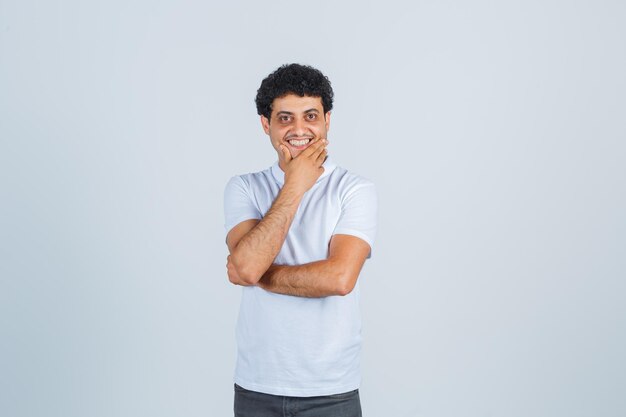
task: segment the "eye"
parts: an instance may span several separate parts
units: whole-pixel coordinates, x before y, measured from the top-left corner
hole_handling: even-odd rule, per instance
[[[308,113],[310,114],[306,114],[308,115],[306,116],[308,120],[315,120],[317,118],[317,114],[313,113]]]
[[[290,121],[291,117],[287,115],[282,115],[280,116],[279,117],[279,121],[285,123]]]

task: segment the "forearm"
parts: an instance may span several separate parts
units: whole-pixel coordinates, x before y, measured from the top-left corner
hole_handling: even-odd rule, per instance
[[[266,290],[274,293],[304,297],[323,297],[335,295],[347,295],[352,289],[348,279],[340,264],[330,259],[327,259],[300,265],[280,265],[272,264],[258,281],[257,285]]]
[[[231,253],[233,263],[242,279],[247,283],[252,285],[256,283],[270,266],[280,251],[299,205],[303,194],[296,189],[285,185],[280,191],[269,210],[260,222],[245,235],[241,239]]]

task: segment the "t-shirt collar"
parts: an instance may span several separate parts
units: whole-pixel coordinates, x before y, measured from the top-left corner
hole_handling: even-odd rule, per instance
[[[271,171],[273,176],[278,184],[282,186],[284,183],[284,173],[280,167],[278,159],[271,167]],[[316,183],[320,181],[327,176],[331,174],[334,169],[336,168],[336,164],[333,162],[329,156],[325,161],[322,166],[324,167],[324,171],[321,176],[317,179]]]

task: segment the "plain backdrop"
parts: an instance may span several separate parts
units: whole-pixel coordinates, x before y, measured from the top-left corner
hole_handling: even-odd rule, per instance
[[[222,190],[230,176],[268,168],[277,158],[261,128],[253,100],[261,80],[281,64],[295,62],[316,66],[328,75],[336,92],[328,149],[337,163],[375,182],[381,203],[375,254],[362,271],[363,351],[362,402],[365,416],[456,417],[616,417],[626,415],[626,3],[619,1],[264,1],[54,1],[0,0],[0,415],[8,417],[232,416],[232,379],[235,355],[234,329],[241,291],[226,280]]]

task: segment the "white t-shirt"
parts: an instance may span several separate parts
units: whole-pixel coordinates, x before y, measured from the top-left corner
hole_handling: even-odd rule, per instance
[[[360,384],[360,364],[361,322],[359,304],[359,280],[353,290],[347,296],[333,296],[318,298],[307,298],[272,293],[255,286],[242,287],[242,296],[236,331],[238,351],[234,382],[247,389],[268,394],[305,397],[336,394],[357,389]],[[373,247],[376,230],[377,198],[374,183],[337,166],[329,157],[323,165],[325,170],[313,187],[304,194],[284,243],[274,263],[285,265],[299,265],[328,258],[330,238],[335,234],[348,234],[361,238]],[[284,183],[284,173],[276,163],[264,171],[232,177],[226,185],[224,199],[225,225],[226,234],[238,223],[250,219],[261,219],[268,211]]]

